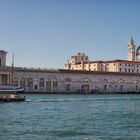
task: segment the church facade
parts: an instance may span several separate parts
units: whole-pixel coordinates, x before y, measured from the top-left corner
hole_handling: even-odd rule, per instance
[[[48,69],[19,67],[13,67],[6,66],[6,56],[7,52],[3,50],[0,51],[0,85],[8,85],[12,84],[17,86],[21,86],[25,88],[25,92],[32,92],[55,93],[90,93],[88,92],[95,93],[104,93],[135,92],[139,93],[140,91],[140,46],[135,50],[135,45],[132,37],[128,45],[128,60],[122,60],[100,61],[89,61],[88,56],[82,53],[78,53],[77,55],[71,57],[71,58],[68,62],[64,67],[64,69]]]

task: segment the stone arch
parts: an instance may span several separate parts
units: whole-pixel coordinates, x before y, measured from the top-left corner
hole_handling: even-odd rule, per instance
[[[52,79],[48,78],[46,80],[46,90],[49,92],[51,92],[51,80]]]
[[[124,80],[123,79],[119,79],[118,81],[119,85],[119,92],[123,92],[124,88],[123,83],[124,85]]]
[[[27,80],[27,85],[30,87],[34,86],[33,85],[33,80],[30,76]]]
[[[52,81],[53,82],[52,85],[53,83],[53,88],[57,88],[58,86],[58,81],[55,77]]]
[[[25,87],[26,86],[26,82],[25,77],[22,77],[20,80],[20,86]]]
[[[44,78],[40,78],[39,81],[39,87],[43,88],[44,86]]]
[[[134,80],[133,82],[135,89],[134,88],[135,92],[137,92],[139,91],[139,81],[138,80]]]
[[[86,93],[90,92],[89,91],[89,79],[88,78],[84,78],[81,86],[81,92]]]
[[[13,82],[14,86],[18,86],[18,79],[19,78],[15,77]]]

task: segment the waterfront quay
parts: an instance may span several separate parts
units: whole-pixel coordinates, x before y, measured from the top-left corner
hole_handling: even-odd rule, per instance
[[[25,92],[32,93],[32,92],[41,93],[68,93],[66,94],[73,93],[140,93],[140,46],[136,48],[135,43],[131,36],[131,40],[128,44],[128,60],[121,60],[99,61],[90,61],[88,55],[82,53],[78,53],[69,59],[67,64],[65,64],[63,69],[57,69],[39,68],[17,67],[14,66],[14,62],[12,62],[12,66],[6,66],[6,56],[7,52],[3,50],[0,50],[0,85],[10,85],[19,86],[25,89]]]
[[[0,84],[4,85],[8,85],[12,84],[18,86],[24,87],[25,91],[25,92],[29,92],[52,93],[83,93],[130,93],[134,92],[135,93],[139,93],[140,89],[139,80],[140,82],[140,74],[138,73],[134,73],[106,72],[86,71],[76,70],[54,69],[27,68],[17,67],[11,68],[13,67],[4,66],[6,67],[0,67]]]

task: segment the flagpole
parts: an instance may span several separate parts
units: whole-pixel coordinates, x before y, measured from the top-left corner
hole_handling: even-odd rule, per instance
[[[13,84],[14,81],[14,54],[13,52],[12,61],[12,86],[14,83]]]

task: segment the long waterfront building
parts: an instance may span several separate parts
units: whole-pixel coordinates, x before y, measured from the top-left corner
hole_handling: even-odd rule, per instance
[[[6,56],[7,52],[3,50],[0,51],[0,85],[9,85],[11,84],[24,87],[26,92],[33,92],[56,93],[64,93],[81,92],[90,93],[88,92],[97,93],[106,93],[129,92],[140,92],[140,46],[137,49],[135,53],[135,45],[132,37],[128,47],[128,60],[122,60],[100,61],[89,61],[88,56],[82,53],[78,53],[76,56],[72,56],[71,58],[65,66],[64,69],[43,69],[39,68],[37,69],[33,68],[19,67],[6,66]]]

